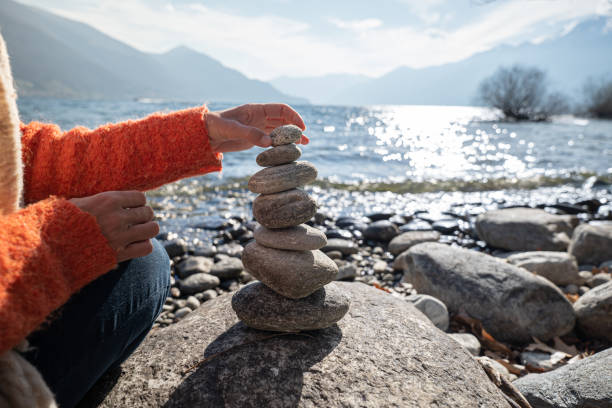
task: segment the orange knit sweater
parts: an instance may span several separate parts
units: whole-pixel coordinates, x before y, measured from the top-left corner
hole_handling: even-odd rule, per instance
[[[63,133],[54,125],[33,122],[27,125],[21,125],[24,174],[24,192],[26,204],[33,203],[20,211],[0,217],[0,354],[14,346],[44,321],[49,314],[67,301],[72,294],[116,265],[116,256],[101,233],[94,216],[80,210],[65,199],[92,195],[103,191],[132,189],[147,190],[183,178],[221,169],[221,154],[213,152],[209,143],[205,119],[206,108],[200,107],[168,114],[155,114],[141,120],[106,125],[92,131],[82,127]]]

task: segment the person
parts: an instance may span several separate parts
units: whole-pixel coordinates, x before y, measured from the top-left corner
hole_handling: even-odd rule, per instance
[[[5,43],[0,35],[0,233],[0,407],[74,406],[109,368],[117,366],[131,354],[149,332],[168,295],[170,275],[169,260],[163,248],[154,238],[160,232],[143,191],[183,178],[221,170],[223,153],[270,145],[269,131],[278,126],[291,123],[305,129],[303,120],[295,110],[284,104],[249,104],[218,112],[210,112],[203,106],[165,114],[157,113],[140,120],[105,125],[92,131],[81,126],[64,133],[55,125],[35,122],[26,125],[19,122],[12,76]],[[309,143],[304,135],[300,143]]]

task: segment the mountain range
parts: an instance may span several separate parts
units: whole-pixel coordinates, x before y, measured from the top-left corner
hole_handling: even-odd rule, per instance
[[[268,82],[252,79],[206,55],[186,47],[178,47],[164,53],[145,53],[110,37],[88,25],[10,0],[0,0],[0,30],[7,43],[19,94],[24,96],[103,99],[142,98],[159,98],[176,100],[228,102],[273,101],[297,104],[306,103],[352,105],[391,104],[445,105],[472,105],[476,103],[476,93],[479,83],[501,66],[520,64],[537,67],[547,72],[551,89],[578,98],[586,79],[612,75],[612,30],[608,29],[604,16],[584,21],[562,36],[535,43],[498,46],[458,62],[418,69],[399,67],[380,77],[344,74],[334,74],[316,77],[281,77]]]

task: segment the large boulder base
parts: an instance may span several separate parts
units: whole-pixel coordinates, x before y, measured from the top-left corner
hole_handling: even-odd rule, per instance
[[[577,259],[580,264],[589,264],[598,265],[608,260],[612,259],[612,224],[606,225],[593,225],[583,224],[575,229],[570,246],[568,251]]]
[[[464,310],[469,315],[482,321],[484,328],[498,340],[519,343],[530,342],[534,336],[545,341],[568,333],[574,327],[575,319],[573,307],[560,290],[548,280],[491,256],[479,252],[437,243],[423,243],[412,247],[407,251],[404,280],[413,284],[418,293],[431,295],[443,302],[451,313],[458,313]]]
[[[546,373],[538,374],[530,374],[515,381],[513,383],[526,398],[533,408],[607,408],[612,407],[612,385],[611,378],[612,356],[612,347],[592,356]]]
[[[569,244],[573,228],[577,222],[575,217],[566,215],[562,216],[551,214],[539,209],[523,208],[511,208],[486,212],[478,216],[475,225],[479,237],[493,247],[514,251],[565,251]]]
[[[594,337],[604,339],[612,342],[612,282],[598,286],[588,291],[575,302],[573,306],[577,317],[578,326],[585,335],[590,338]]]
[[[491,382],[475,360],[459,344],[437,329],[410,303],[363,284],[339,282],[338,286],[350,296],[352,301],[348,314],[334,326],[319,331],[282,335],[251,329],[239,322],[230,306],[231,295],[224,295],[208,302],[176,324],[150,333],[133,355],[123,364],[121,375],[106,376],[89,395],[90,400],[97,399],[102,407],[132,406],[147,407],[358,407],[394,406],[399,407],[510,407],[502,393]]]
[[[571,284],[576,284],[580,283],[581,279],[578,273],[578,267],[576,258],[566,252],[542,251],[533,251],[514,254],[505,259],[510,263],[528,270],[533,273],[546,278],[557,285],[565,286]]]

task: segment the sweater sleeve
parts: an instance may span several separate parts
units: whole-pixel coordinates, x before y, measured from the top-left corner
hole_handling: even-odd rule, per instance
[[[221,170],[222,155],[213,151],[210,145],[205,120],[206,107],[198,107],[166,114],[157,113],[140,120],[105,125],[95,130],[79,127],[64,133],[55,125],[35,122],[21,126],[24,170],[24,187],[26,203],[34,202],[53,195],[68,197],[81,197],[112,190],[148,190],[182,178]]]
[[[80,210],[68,201],[52,197],[38,202],[10,215],[0,216],[0,300],[0,354],[14,346],[42,323],[49,314],[67,301],[70,296],[88,283],[116,266],[116,255],[99,229],[95,217]]]

